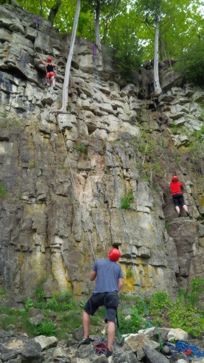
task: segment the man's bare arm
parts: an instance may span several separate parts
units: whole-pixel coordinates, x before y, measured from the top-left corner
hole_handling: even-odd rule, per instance
[[[90,276],[90,280],[93,281],[95,280],[96,276],[96,272],[95,271],[91,271]]]
[[[118,288],[120,292],[121,287],[122,289],[123,283],[123,278],[119,278],[118,283]]]

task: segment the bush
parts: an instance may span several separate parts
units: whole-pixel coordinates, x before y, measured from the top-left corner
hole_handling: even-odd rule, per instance
[[[155,293],[151,297],[149,309],[151,314],[159,314],[167,310],[171,304],[171,300],[167,293],[163,291],[159,291]]]
[[[198,40],[187,49],[185,49],[181,58],[176,65],[176,70],[177,70],[182,73],[186,80],[200,86],[204,85],[204,71],[203,73],[204,65],[204,35],[196,39]]]
[[[34,303],[32,299],[31,298],[27,298],[25,302],[24,303],[25,310],[27,311],[32,308],[34,307]]]
[[[45,293],[42,287],[41,286],[37,288],[36,289],[35,294],[36,300],[40,302],[45,301]]]
[[[120,204],[120,208],[123,209],[129,209],[131,204],[134,201],[134,197],[132,191],[131,191],[126,194],[128,195],[125,195],[125,196],[121,198]]]
[[[145,320],[142,315],[143,314],[140,314],[136,306],[132,307],[130,315],[131,316],[125,317],[122,313],[120,316],[120,332],[124,334],[129,333],[136,333],[138,330],[146,327]]]
[[[121,333],[135,333],[140,329],[149,327],[153,325],[156,326],[164,326],[183,329],[193,336],[198,337],[202,336],[204,329],[204,310],[199,309],[197,305],[199,302],[199,298],[203,291],[204,279],[200,278],[192,279],[190,290],[180,290],[176,300],[174,302],[165,291],[159,291],[155,293],[148,299],[137,297],[131,303],[135,305],[130,309],[130,313],[128,317],[121,313],[120,318]]]
[[[183,302],[178,299],[175,304],[173,304],[168,314],[170,325],[170,326],[174,328],[178,328],[178,327],[186,331],[193,336],[196,337],[200,336],[204,330],[204,316],[194,307],[189,304],[183,304]]]
[[[80,153],[81,154],[87,155],[88,150],[87,145],[86,145],[82,143],[77,143],[74,145],[74,149]]]
[[[56,327],[52,320],[46,320],[48,321],[44,321],[37,326],[36,329],[35,335],[40,335],[51,336],[56,335]]]
[[[46,299],[44,291],[42,288],[37,288],[35,294],[36,300],[34,301],[31,299],[27,299],[26,304],[27,307],[34,307],[39,309],[55,311],[56,312],[66,311],[71,309],[74,308],[75,304],[71,294],[67,291],[65,291],[61,293],[57,293],[52,296],[48,299]]]
[[[74,308],[74,303],[72,301],[68,302],[60,302],[57,297],[53,297],[49,299],[46,304],[45,309],[48,309],[57,312],[69,310],[73,308]]]
[[[143,48],[140,44],[139,39],[135,25],[135,15],[134,11],[126,12],[124,8],[121,13],[120,17],[115,17],[112,21],[112,25],[109,30],[107,39],[106,44],[110,46],[113,50],[114,68],[126,79],[132,81],[132,73],[139,68],[142,62],[143,52]]]
[[[177,300],[184,304],[188,304],[191,306],[195,306],[199,304],[199,300],[201,295],[203,294],[204,288],[204,278],[194,278],[191,282],[190,288],[188,290],[182,289],[180,289]]]
[[[194,278],[191,283],[191,287],[190,290],[187,295],[189,303],[194,306],[199,303],[200,296],[203,294],[204,288],[204,278]]]

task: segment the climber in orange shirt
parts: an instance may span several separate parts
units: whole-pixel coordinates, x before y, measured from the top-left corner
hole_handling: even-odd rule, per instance
[[[177,176],[173,176],[170,183],[170,189],[174,205],[175,205],[175,208],[179,217],[181,216],[181,209],[183,208],[188,216],[190,216],[189,213],[188,208],[184,201],[183,191],[184,183],[180,182]]]

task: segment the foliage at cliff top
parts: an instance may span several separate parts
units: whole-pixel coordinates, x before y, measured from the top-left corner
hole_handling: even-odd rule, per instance
[[[203,54],[204,45],[198,42],[202,35],[204,19],[204,12],[202,0],[183,0],[179,1],[175,0],[141,0],[83,0],[81,3],[81,9],[78,28],[77,35],[94,43],[100,38],[101,44],[111,47],[114,51],[116,62],[121,70],[126,73],[130,69],[136,69],[140,65],[154,58],[154,40],[155,18],[159,19],[160,30],[159,47],[160,61],[163,59],[178,59],[187,58],[185,54],[189,55],[194,65],[196,64],[197,70],[196,77],[192,66],[188,65],[188,79],[197,79],[202,83],[197,69],[203,68],[202,62],[197,68],[197,62]],[[53,24],[60,32],[71,33],[73,24],[76,6],[76,0],[38,0],[34,1],[22,0],[16,0],[18,4],[30,12],[41,16],[45,19],[50,19],[50,14],[52,10],[58,8],[53,19]],[[198,53],[197,59],[194,64],[194,58],[190,56]],[[10,1],[7,0],[1,0],[1,3],[6,3]],[[96,24],[98,21],[98,30],[96,30]]]
[[[176,65],[176,69],[183,74],[186,80],[193,83],[197,84],[201,86],[204,85],[204,75],[203,71],[204,67],[204,30],[202,35],[201,33],[200,36],[195,39],[195,42],[188,47],[190,48],[184,49],[184,50],[181,56],[180,56]]]

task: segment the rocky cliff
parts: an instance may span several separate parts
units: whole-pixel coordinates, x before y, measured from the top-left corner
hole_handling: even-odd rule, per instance
[[[197,151],[192,148],[192,141],[202,140],[204,120],[204,92],[189,85],[180,85],[179,78],[171,68],[163,64],[161,74],[164,92],[159,99],[148,98],[151,87],[151,70],[143,69],[132,84],[125,84],[115,71],[110,55],[106,51],[102,56],[94,52],[92,44],[81,40],[77,40],[72,67],[68,114],[55,114],[60,107],[63,77],[69,38],[61,35],[42,20],[17,8],[0,6],[0,98],[1,102],[0,125],[0,283],[14,293],[30,295],[41,284],[48,294],[54,290],[71,289],[77,297],[88,293],[91,286],[88,280],[88,273],[95,258],[106,255],[107,249],[114,244],[119,245],[123,253],[121,263],[125,277],[125,293],[150,293],[157,289],[164,289],[174,295],[180,286],[186,286],[193,277],[204,276],[204,225],[203,158],[202,141]],[[187,184],[185,197],[192,217],[177,218],[167,189],[171,176],[176,173]],[[57,64],[57,81],[55,89],[48,89],[44,80],[44,71],[40,61],[50,53]]]

